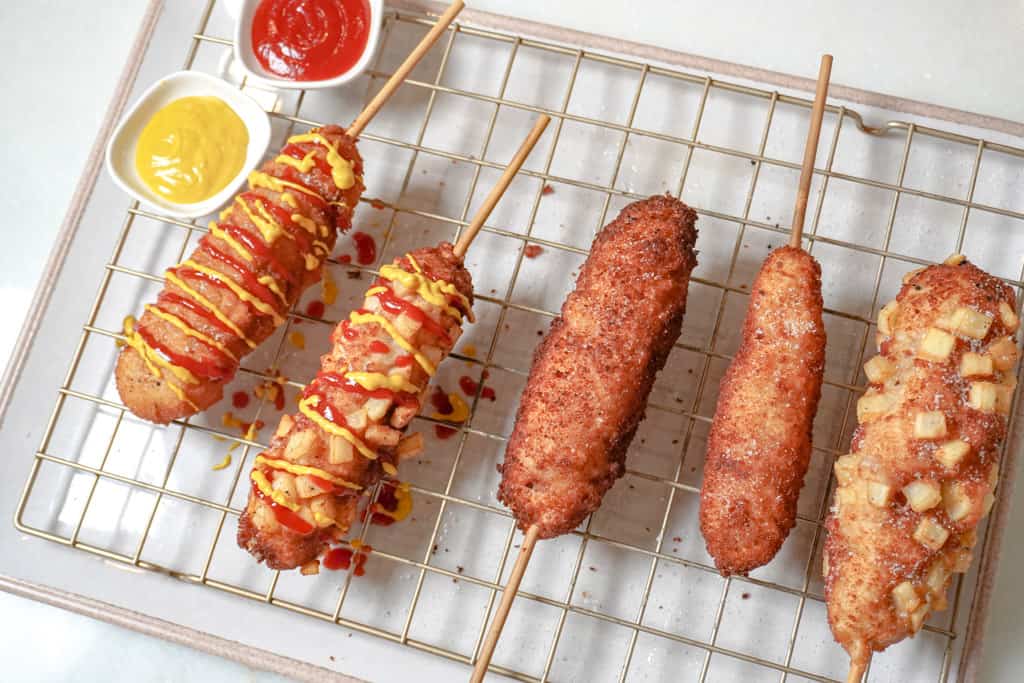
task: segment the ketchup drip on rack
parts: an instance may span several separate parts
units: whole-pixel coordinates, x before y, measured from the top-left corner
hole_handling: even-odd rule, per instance
[[[450,414],[453,410],[451,402],[447,395],[440,387],[436,387],[430,398],[432,405],[436,412],[443,414]],[[450,438],[457,433],[456,429],[444,425],[436,424],[434,427],[436,437],[440,439],[446,439]]]
[[[351,234],[351,238],[355,243],[357,254],[357,263],[361,265],[372,265],[376,260],[377,251],[375,241],[372,236],[358,231]]]

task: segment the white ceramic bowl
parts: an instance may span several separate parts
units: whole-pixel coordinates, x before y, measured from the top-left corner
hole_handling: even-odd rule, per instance
[[[354,79],[365,71],[377,49],[382,21],[383,9],[383,0],[368,0],[370,11],[370,24],[366,47],[359,60],[348,70],[333,78],[320,80],[296,80],[286,79],[265,70],[259,62],[252,47],[252,25],[254,13],[261,0],[240,0],[239,14],[235,25],[234,46],[234,56],[249,77],[258,83],[284,89],[322,89],[341,85]]]
[[[106,152],[107,169],[117,184],[134,198],[154,206],[169,215],[181,218],[193,218],[211,213],[230,200],[247,176],[261,161],[269,146],[271,131],[268,115],[254,100],[226,82],[207,74],[191,71],[181,71],[169,75],[154,83],[139,99],[119,123],[108,144]],[[189,96],[215,96],[225,102],[241,119],[248,130],[249,142],[244,163],[236,177],[214,196],[201,202],[187,204],[171,202],[151,192],[139,176],[135,166],[135,150],[140,134],[153,115],[172,101]]]

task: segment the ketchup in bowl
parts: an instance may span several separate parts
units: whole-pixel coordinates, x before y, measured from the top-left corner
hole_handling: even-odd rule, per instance
[[[254,53],[262,67],[268,72],[289,80],[316,81],[337,77],[352,68],[359,60],[366,48],[371,24],[369,0],[264,0],[256,7],[252,24],[252,44]]]

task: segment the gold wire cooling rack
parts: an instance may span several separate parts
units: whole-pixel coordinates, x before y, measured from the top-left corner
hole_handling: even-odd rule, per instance
[[[773,143],[781,108],[805,121],[810,100],[572,47],[456,24],[437,48],[441,55],[426,78],[420,70],[403,87],[427,96],[410,140],[369,129],[361,140],[408,154],[395,199],[363,199],[364,203],[388,212],[380,258],[388,252],[403,220],[423,220],[457,235],[465,225],[481,174],[499,172],[503,164],[488,157],[503,112],[546,113],[554,118],[546,154],[520,173],[531,182],[528,193],[514,184],[526,221],[510,229],[487,225],[484,232],[514,241],[517,251],[503,291],[479,291],[478,299],[494,309],[493,333],[481,344],[486,354],[455,353],[451,362],[523,379],[525,366],[502,363],[497,352],[504,337],[527,337],[526,348],[537,340],[533,329],[523,331],[523,316],[549,320],[555,307],[525,304],[513,294],[532,261],[523,260],[526,243],[541,246],[544,259],[566,254],[569,271],[587,254],[586,246],[534,228],[547,194],[583,192],[598,202],[589,234],[605,223],[611,210],[643,194],[623,180],[639,143],[664,146],[678,153],[678,172],[660,188],[692,202],[700,215],[701,247],[718,265],[713,272],[696,271],[688,315],[703,319],[706,335],[684,335],[676,350],[689,359],[686,400],[656,392],[650,410],[676,421],[669,469],[652,474],[635,458],[615,493],[629,506],[633,484],[662,492],[655,502],[662,508],[646,531],[650,542],[626,540],[594,516],[575,532],[562,593],[523,589],[519,602],[540,604],[556,615],[538,665],[527,671],[499,653],[492,670],[523,681],[558,678],[559,647],[570,620],[592,620],[624,630],[624,645],[617,650],[617,680],[640,678],[638,663],[664,645],[685,649],[700,682],[714,677],[714,662],[725,659],[784,680],[836,680],[799,661],[810,608],[820,620],[822,597],[818,577],[823,519],[831,493],[830,466],[853,430],[852,410],[862,386],[860,367],[872,337],[873,313],[904,271],[942,260],[923,232],[915,243],[900,236],[903,203],[925,202],[959,218],[946,252],[960,252],[980,238],[974,216],[1012,226],[1024,218],[1021,208],[975,197],[993,155],[1000,169],[1024,166],[1024,149],[911,123],[892,122],[870,128],[855,110],[830,105],[823,167],[816,168],[816,199],[805,243],[822,260],[864,259],[858,280],[839,283],[826,298],[830,335],[843,335],[841,370],[827,372],[825,389],[835,425],[816,431],[817,486],[808,486],[798,520],[806,535],[798,550],[798,575],[723,578],[703,610],[707,631],[698,636],[664,621],[653,621],[655,585],[663,570],[685,569],[689,576],[718,577],[705,555],[677,552],[676,508],[690,505],[699,491],[699,448],[713,409],[717,378],[732,355],[723,340],[737,324],[746,293],[745,252],[751,244],[782,243],[787,226],[757,213],[762,179],[794,187],[800,150],[786,160]],[[471,416],[458,430],[456,451],[428,483],[412,482],[412,493],[438,507],[426,543],[407,553],[377,548],[371,561],[398,564],[415,577],[412,593],[391,605],[402,614],[393,628],[344,614],[355,574],[333,575],[338,595],[333,607],[315,607],[279,593],[281,575],[274,572],[265,590],[213,576],[211,566],[219,548],[231,543],[248,464],[263,445],[194,419],[174,424],[178,431],[163,474],[153,479],[107,466],[119,432],[132,418],[112,396],[75,387],[90,341],[103,338],[111,349],[120,332],[97,322],[115,277],[162,284],[162,276],[121,261],[131,240],[177,239],[179,260],[204,227],[154,214],[135,202],[129,208],[16,510],[21,531],[109,559],[148,569],[380,637],[456,661],[472,663],[479,648],[517,537],[507,511],[487,498],[462,492],[458,482],[478,443],[503,444],[502,427],[477,426],[480,388],[471,402]],[[461,647],[441,645],[413,634],[412,624],[433,579],[460,581],[485,592],[484,607]],[[166,498],[202,507],[218,516],[212,539],[194,538],[194,550],[204,558],[198,571],[144,557],[160,504]],[[448,508],[465,508],[499,521],[500,551],[491,572],[462,571],[435,556]],[[81,531],[103,481],[148,493],[154,502],[134,548],[83,538]],[[729,637],[724,620],[734,599],[747,600],[749,590],[785,596],[794,608],[780,655],[768,656]],[[168,483],[190,432],[241,444],[227,495],[195,494]],[[25,515],[35,496],[50,495],[35,485],[42,467],[65,469],[90,479],[78,516],[60,532]],[[944,681],[956,670],[960,643],[971,638],[976,584],[958,575],[950,611],[926,625],[925,633],[936,641],[938,680]],[[587,550],[598,546],[626,555],[641,568],[630,588],[636,600],[627,611],[600,608],[581,587],[595,567]],[[466,165],[473,170],[461,211],[436,212],[420,208],[408,198],[419,181],[414,171],[420,158]],[[485,113],[479,152],[454,152],[426,144],[425,137],[441,98],[470,101]],[[113,425],[98,461],[91,463],[51,446],[70,403],[89,404],[113,417]],[[879,232],[870,239],[829,232],[827,198],[836,190],[884,196]],[[752,103],[765,115],[747,147],[718,144],[704,136],[709,102],[724,94],[733,101]],[[541,102],[508,95],[510,77],[525,53],[564,62],[565,87],[557,99]],[[718,160],[749,173],[745,191],[727,211],[691,198],[688,189],[701,182],[689,173],[702,160]],[[507,54],[496,89],[451,85],[445,79],[463,40]],[[610,136],[611,172],[603,181],[553,168],[561,145],[576,145],[580,129]],[[617,92],[621,111],[603,118],[572,107],[583,73],[594,66],[628,73],[630,86]],[[955,149],[965,173],[958,196],[908,183],[918,157],[934,160],[934,145]],[[896,172],[889,180],[834,167],[843,134],[869,146],[887,140]],[[687,131],[661,131],[636,121],[646,94],[656,87],[664,103],[691,96],[693,117]],[[383,55],[402,32],[424,31],[433,23],[427,16],[393,11],[385,16]],[[228,47],[231,42],[207,31],[216,2],[209,1],[186,53],[185,68],[191,68],[203,46]],[[240,374],[252,382],[272,380],[285,347],[286,330],[279,337],[267,372],[244,366]],[[287,111],[270,112],[281,127],[320,125],[303,116],[304,92]],[[328,329],[337,321],[312,319],[296,309],[288,323]],[[390,75],[378,60],[361,99]],[[333,267],[351,273],[376,273],[375,266],[360,266],[332,259]],[[1020,296],[1024,272],[998,272]],[[986,527],[978,560],[987,563],[991,528]],[[367,541],[372,527],[364,522],[356,536]],[[423,416],[419,425],[427,430],[435,420]],[[255,418],[272,410],[261,401]],[[857,304],[841,294],[856,289]],[[551,274],[571,283],[568,271]]]

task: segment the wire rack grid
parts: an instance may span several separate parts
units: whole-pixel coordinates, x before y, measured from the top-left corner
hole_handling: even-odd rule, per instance
[[[557,261],[547,275],[570,282],[593,234],[624,203],[645,195],[635,188],[636,160],[647,144],[671,147],[678,163],[658,188],[688,200],[700,214],[701,247],[715,267],[696,271],[688,316],[698,316],[700,333],[685,334],[673,353],[685,358],[687,391],[655,391],[649,411],[671,425],[667,456],[656,468],[632,453],[629,468],[605,507],[619,513],[641,504],[632,488],[655,491],[652,514],[639,534],[625,533],[600,512],[562,542],[556,582],[543,558],[535,561],[509,622],[548,619],[538,638],[497,652],[491,669],[519,680],[598,680],[592,669],[571,669],[575,643],[588,634],[614,632],[620,638],[602,675],[619,680],[677,679],[673,661],[698,680],[733,680],[741,675],[767,679],[833,681],[844,665],[824,626],[819,577],[822,524],[831,492],[830,469],[853,429],[852,408],[862,388],[861,366],[873,334],[873,313],[906,270],[942,260],[924,241],[909,243],[900,234],[902,203],[922,202],[959,215],[949,251],[959,252],[981,240],[973,216],[1020,226],[1022,207],[975,196],[992,154],[1003,175],[1024,169],[1024,149],[900,121],[872,129],[854,110],[830,105],[812,219],[804,243],[825,265],[847,258],[866,258],[854,301],[826,285],[826,314],[830,335],[842,337],[839,360],[831,359],[825,375],[830,425],[816,429],[815,463],[799,509],[802,538],[784,570],[721,580],[702,549],[693,518],[703,440],[713,409],[718,378],[736,346],[730,336],[742,314],[748,284],[762,254],[748,258],[749,247],[781,244],[787,229],[767,215],[759,194],[766,181],[794,188],[800,148],[782,150],[773,142],[781,118],[801,136],[810,100],[572,47],[455,24],[426,67],[418,68],[403,90],[423,100],[417,125],[398,135],[371,126],[362,137],[364,150],[401,153],[393,196],[364,199],[362,210],[383,209],[380,258],[364,267],[334,258],[331,267],[354,276],[374,273],[387,254],[422,237],[406,229],[407,221],[423,221],[447,239],[463,230],[482,181],[500,172],[505,151],[502,117],[512,111],[521,129],[535,113],[549,113],[555,123],[509,193],[519,199],[514,221],[499,209],[484,232],[515,246],[512,263],[493,278],[505,286],[477,292],[492,333],[480,335],[481,355],[458,349],[449,363],[504,376],[508,395],[523,383],[528,363],[504,362],[503,344],[519,345],[518,359],[527,358],[537,338],[523,321],[551,320],[558,305],[538,305],[517,295],[545,258]],[[447,454],[413,473],[411,490],[418,500],[437,507],[416,541],[393,551],[375,540],[383,532],[364,522],[356,535],[375,544],[372,562],[397,567],[413,586],[377,604],[395,608],[397,618],[387,625],[349,615],[355,572],[317,577],[334,604],[324,604],[284,586],[282,574],[257,568],[235,580],[219,578],[213,566],[230,545],[246,487],[239,485],[262,444],[195,417],[170,426],[161,470],[154,476],[113,466],[119,435],[137,422],[109,391],[111,361],[103,365],[104,390],[85,391],[76,379],[91,362],[90,342],[103,340],[109,353],[121,334],[100,315],[126,280],[160,287],[162,270],[124,263],[123,254],[135,240],[176,245],[150,263],[179,260],[205,229],[199,223],[171,220],[135,203],[130,205],[16,511],[19,530],[101,556],[361,631],[456,661],[474,662],[519,536],[508,513],[488,494],[468,493],[461,480],[472,466],[492,470],[507,434],[507,407],[504,421],[478,417],[487,408],[478,382],[470,414],[451,446],[431,441]],[[969,618],[975,587],[972,576],[957,576],[950,612],[935,617],[924,627],[933,666],[924,680],[946,681],[957,668],[958,645],[975,625]],[[175,482],[179,455],[198,436],[240,444],[242,456],[217,494],[190,491]],[[440,580],[468,586],[477,598],[456,646],[421,635],[416,622]],[[437,556],[453,510],[467,510],[491,520],[490,564],[465,571]],[[167,500],[213,513],[209,538],[190,538],[189,547],[201,559],[194,569],[173,556],[162,561],[148,557],[169,522],[158,512]],[[144,495],[143,527],[129,539],[92,540],[87,528],[108,483]],[[871,238],[833,231],[827,196],[849,191],[885,196]],[[481,134],[476,151],[455,151],[431,144],[431,127],[454,99],[478,108]],[[538,223],[553,187],[558,194],[587,193],[595,208],[580,240],[562,239]],[[908,182],[920,154],[928,161],[932,144],[962,151],[962,193],[935,191]],[[420,162],[468,168],[465,199],[441,212],[421,203]],[[717,144],[708,129],[717,96],[753,106],[764,118],[751,129],[750,146]],[[632,79],[606,117],[580,112],[573,104],[591,68],[616,70]],[[559,151],[578,142],[581,129],[612,139],[609,170],[602,180],[564,170]],[[453,85],[447,78],[464,40],[500,55],[496,88]],[[281,333],[269,342],[266,371],[247,363],[239,374],[245,383],[272,381],[283,366],[289,332],[301,324],[324,337],[337,320],[310,318],[298,307]],[[699,619],[705,628],[699,634],[661,616],[663,575],[684,576],[708,588],[710,598],[682,608],[681,618]],[[430,17],[393,11],[385,16],[384,46],[359,98],[364,102],[390,73],[380,56],[402,48],[402,36],[428,30]],[[561,59],[564,87],[533,100],[508,93],[520,61]],[[92,460],[56,446],[63,421],[74,420],[84,406],[109,420]],[[735,619],[752,592],[770,605],[785,604],[773,621],[778,642],[770,654],[750,633],[737,640]],[[631,569],[628,606],[588,596],[596,559],[618,554]],[[696,178],[711,158],[750,173],[727,210]],[[880,166],[895,165],[894,178],[837,169],[841,136],[872,148],[885,144]],[[691,125],[660,130],[637,121],[652,88],[669,102],[687,100],[693,113]],[[202,50],[230,46],[210,24],[217,2],[205,4],[184,64],[191,69]],[[33,510],[54,495],[46,482],[63,476],[88,481],[73,497],[65,480],[60,522],[35,518]],[[309,93],[270,108],[279,132],[322,123],[302,112]],[[1020,294],[1024,272],[999,263],[996,272]],[[868,675],[896,681],[897,663]],[[274,407],[260,400],[252,419],[271,414]],[[526,257],[527,243],[546,250],[538,260]],[[990,537],[986,528],[979,555],[985,562]],[[687,518],[687,541],[678,536],[681,515]],[[428,430],[439,420],[423,415],[418,424]]]

